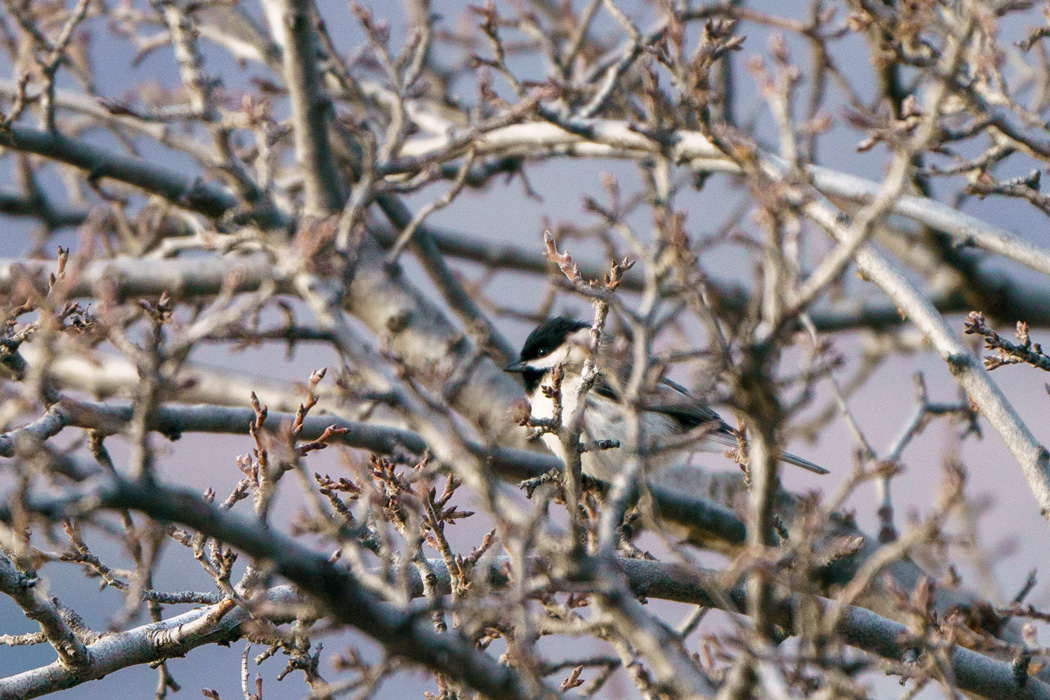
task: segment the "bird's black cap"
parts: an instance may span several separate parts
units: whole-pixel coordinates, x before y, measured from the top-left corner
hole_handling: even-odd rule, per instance
[[[526,340],[522,348],[519,359],[523,362],[528,362],[542,357],[561,346],[569,335],[583,329],[589,328],[590,324],[572,318],[568,316],[559,316],[548,320],[532,331]]]
[[[504,371],[538,376],[525,376],[526,384],[536,384],[545,372],[529,369],[528,362],[544,357],[562,345],[570,334],[589,327],[588,323],[578,321],[568,316],[559,316],[548,320],[541,324],[530,333],[523,346],[518,361],[510,363],[504,367]]]

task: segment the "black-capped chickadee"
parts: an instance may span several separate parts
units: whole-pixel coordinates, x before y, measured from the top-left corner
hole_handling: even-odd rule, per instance
[[[573,415],[585,361],[590,357],[590,324],[560,315],[547,321],[533,330],[523,345],[518,361],[508,364],[503,370],[522,375],[533,418],[550,419],[554,416],[555,399],[543,391],[543,386],[551,387],[552,369],[562,366],[562,379],[560,395],[563,419]],[[610,368],[615,361],[604,353],[596,362],[599,372],[598,379],[587,393],[583,419],[583,437],[589,441],[617,440],[623,448],[604,451],[590,450],[582,455],[583,474],[608,481],[618,474],[623,461],[623,449],[632,449],[624,443],[627,430],[617,388],[623,385],[630,370],[628,362]],[[673,444],[695,430],[703,440],[732,448],[739,447],[735,431],[714,412],[681,386],[663,378],[641,413],[644,432],[651,446]],[[827,470],[807,460],[785,452],[780,455],[781,460],[819,474],[828,474]],[[555,454],[564,459],[565,455],[560,439],[555,434],[545,433],[543,440]],[[650,459],[651,467],[667,466],[669,455],[665,452]]]

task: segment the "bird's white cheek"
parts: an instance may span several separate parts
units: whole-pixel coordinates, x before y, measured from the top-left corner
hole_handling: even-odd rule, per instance
[[[560,348],[545,357],[536,359],[529,362],[529,366],[535,369],[551,369],[565,362],[568,356],[568,348]]]

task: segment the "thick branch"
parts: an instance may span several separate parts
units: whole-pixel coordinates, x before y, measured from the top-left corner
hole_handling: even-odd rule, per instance
[[[291,293],[290,276],[283,275],[262,256],[244,258],[216,257],[170,260],[125,257],[93,261],[79,268],[70,265],[61,286],[69,298],[93,297],[100,282],[104,282],[111,287],[118,298],[145,296],[151,297],[166,292],[176,298],[217,295],[225,283],[232,282],[232,292],[256,292],[266,281],[275,281],[277,293]],[[20,280],[33,280],[40,291],[46,291],[48,275],[57,269],[53,261],[9,259],[0,261],[0,293],[10,293]]]
[[[1031,269],[1050,275],[1050,250],[1022,239],[1018,236],[933,199],[911,195],[902,195],[895,200],[891,208],[892,212],[951,235],[963,244],[971,245],[1014,261]],[[862,178],[816,166],[810,166],[807,171],[813,179],[814,186],[828,197],[843,197],[854,201],[867,202],[874,198],[880,189],[880,184]]]
[[[413,238],[420,260],[436,286],[440,289],[446,300],[466,325],[480,325],[479,329],[485,336],[485,345],[494,348],[507,362],[515,356],[515,350],[485,316],[478,304],[465,289],[443,258],[442,251],[434,234],[428,226],[421,224],[416,227]],[[376,202],[395,228],[402,229],[408,227],[412,220],[411,212],[399,199],[391,195],[379,195]]]
[[[117,155],[105,149],[45,131],[16,126],[0,134],[0,145],[17,150],[42,155],[83,169],[95,177],[112,178],[140,188],[190,210],[217,217],[238,205],[235,197],[223,189],[161,167],[137,157]],[[564,153],[610,157],[642,157],[659,150],[659,143],[622,122],[607,120],[572,120],[563,126],[547,123],[516,124],[481,134],[468,142],[478,155],[518,153],[528,155],[552,150]],[[1003,256],[1033,269],[1050,274],[1050,251],[932,199],[902,195],[890,210],[949,234],[965,243]],[[737,172],[737,166],[726,158],[699,133],[681,129],[664,140],[674,144],[670,154],[677,162],[688,162],[696,170]],[[817,188],[828,195],[867,202],[880,190],[877,183],[815,166],[807,168]],[[447,160],[457,157],[464,149],[452,148],[454,137],[410,139],[401,153],[412,161]]]
[[[324,414],[306,416],[299,438],[305,441],[317,439],[330,425],[345,431],[329,441],[395,457],[422,456],[427,448],[424,439],[416,433],[396,428],[351,421]],[[733,545],[741,543],[744,538],[744,525],[732,512],[699,496],[654,486],[653,490],[661,516],[688,527],[697,534]],[[248,435],[248,427],[256,418],[251,408],[235,408],[211,405],[183,406],[169,404],[156,408],[149,428],[170,437],[176,437],[188,432]],[[62,425],[97,430],[105,434],[117,433],[125,429],[133,414],[133,406],[127,403],[107,404],[64,399],[51,411],[62,420]],[[505,447],[491,449],[475,444],[469,447],[485,459],[487,465],[497,475],[506,480],[521,480],[538,476],[561,467],[561,461],[554,456]],[[292,424],[295,414],[271,411],[268,415],[272,425]],[[11,434],[0,436],[0,444],[12,441]]]
[[[283,68],[291,103],[291,119],[294,135],[296,157],[305,185],[305,214],[315,216],[325,216],[338,211],[342,206],[341,187],[327,133],[327,122],[333,108],[323,92],[317,64],[317,49],[315,45],[311,2],[307,0],[269,0],[265,3],[274,33],[282,47]]]
[[[12,125],[9,130],[0,130],[0,146],[23,152],[37,154],[84,170],[91,179],[111,178],[159,196],[181,207],[217,218],[238,205],[237,198],[222,188],[157,165],[143,158],[118,154],[82,141],[67,138],[59,133]]]

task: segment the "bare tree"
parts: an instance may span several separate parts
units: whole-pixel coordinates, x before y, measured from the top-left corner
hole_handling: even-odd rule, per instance
[[[12,79],[0,83],[0,146],[8,184],[0,193],[4,224],[32,232],[1,265],[0,590],[8,599],[0,627],[0,699],[42,697],[143,664],[158,669],[156,698],[180,688],[173,657],[204,665],[219,646],[246,640],[242,659],[214,677],[237,676],[246,699],[299,671],[308,697],[373,697],[390,678],[424,668],[427,697],[549,698],[635,694],[645,698],[866,697],[875,678],[896,676],[907,698],[930,686],[951,697],[1050,698],[1039,629],[1050,613],[1025,602],[1036,582],[999,601],[959,576],[964,560],[986,561],[974,537],[978,508],[959,447],[985,430],[1003,442],[1022,474],[1042,515],[1050,521],[1050,457],[989,373],[1050,371],[1050,359],[1031,334],[1050,324],[1050,248],[975,214],[977,200],[1008,201],[1034,217],[1050,215],[1039,174],[1050,164],[1050,5],[1014,0],[817,0],[768,8],[744,1],[527,0],[446,7],[431,2],[319,4],[303,0],[185,0],[41,2],[2,0],[0,42]],[[553,375],[554,418],[534,418],[506,364],[516,359],[525,328],[569,309],[590,325],[587,362],[570,398]],[[899,433],[883,450],[849,403],[882,365],[918,352],[934,352],[959,391],[953,402],[936,401],[919,373],[911,414],[885,417]],[[583,214],[531,231],[503,211],[504,230],[483,235],[434,226],[440,211],[495,208],[494,190],[519,186],[523,202],[558,162],[578,173],[558,183],[584,202]],[[735,419],[738,448],[719,458],[692,454],[710,425],[660,445],[646,439],[643,415],[667,375]],[[934,420],[953,426],[925,510],[902,525],[890,489],[914,486],[904,456]],[[786,490],[777,457],[789,440],[850,442],[822,493]],[[624,435],[587,435],[582,415],[610,357],[632,369],[616,393]],[[866,532],[849,510],[863,484],[875,483],[879,497],[877,531]],[[600,448],[618,468],[608,482],[584,477],[583,453]],[[55,660],[14,669],[14,646],[51,648]],[[201,446],[199,434],[222,434],[235,460]],[[191,471],[165,445],[178,438],[194,445]],[[545,432],[561,441],[564,461],[532,443]],[[237,475],[229,492],[217,493],[202,475]],[[877,164],[878,183],[850,174]],[[1016,343],[994,328],[1016,324]],[[201,360],[225,355],[226,371]],[[294,357],[326,357],[324,369]],[[1017,38],[1003,27],[1036,26]]]

